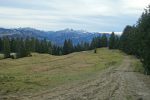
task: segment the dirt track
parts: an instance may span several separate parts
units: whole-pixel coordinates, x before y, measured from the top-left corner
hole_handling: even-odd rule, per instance
[[[150,88],[148,85],[148,84],[150,80],[149,76],[147,76],[140,74],[136,72],[133,72],[131,67],[130,66],[132,59],[126,56],[123,62],[120,66],[116,67],[109,67],[109,68],[104,70],[96,77],[92,79],[85,80],[81,82],[70,85],[64,85],[62,86],[49,91],[45,91],[41,93],[35,94],[26,98],[23,99],[28,100],[150,100]],[[148,82],[146,82],[142,80],[146,80]]]

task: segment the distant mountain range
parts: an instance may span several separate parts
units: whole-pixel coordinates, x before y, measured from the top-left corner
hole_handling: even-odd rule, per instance
[[[7,36],[12,37],[10,38],[15,37],[19,37],[23,38],[30,37],[34,37],[40,39],[44,39],[44,38],[48,40],[53,41],[51,42],[58,45],[62,45],[65,39],[70,39],[72,40],[74,44],[76,44],[83,41],[84,42],[91,42],[92,38],[95,37],[103,35],[101,34],[103,33],[93,32],[88,32],[81,30],[66,29],[58,31],[43,31],[31,28],[20,28],[12,29],[0,28],[0,37]],[[108,38],[111,35],[109,34],[105,33]]]

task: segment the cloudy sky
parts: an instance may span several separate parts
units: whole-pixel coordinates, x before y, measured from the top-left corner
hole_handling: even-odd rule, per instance
[[[0,27],[8,28],[29,27],[35,28],[43,30],[58,30],[66,28],[71,28],[79,30],[82,29],[82,30],[102,32],[109,32],[113,31],[117,32],[121,32],[125,26],[127,24],[131,25],[135,24],[139,17],[143,11],[144,8],[149,4],[150,4],[150,0],[0,0]]]

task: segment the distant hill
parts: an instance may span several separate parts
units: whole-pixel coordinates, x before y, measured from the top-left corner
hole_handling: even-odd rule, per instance
[[[75,45],[76,44],[79,42],[89,42],[91,41],[93,37],[100,36],[102,35],[102,33],[94,32],[88,32],[81,30],[66,29],[58,31],[43,31],[31,28],[22,28],[10,29],[0,28],[0,37],[6,36],[13,37],[19,37],[23,38],[30,37],[34,37],[40,39],[44,39],[44,38],[51,41],[55,44],[62,45],[65,39],[71,39]],[[108,38],[111,35],[107,34],[106,34]]]

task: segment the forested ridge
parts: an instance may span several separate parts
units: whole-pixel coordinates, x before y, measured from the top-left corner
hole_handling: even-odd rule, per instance
[[[90,42],[92,43],[84,42],[79,43],[76,45],[74,45],[71,39],[65,40],[63,45],[62,46],[58,46],[52,43],[50,42],[52,41],[47,41],[46,39],[40,40],[35,38],[31,38],[29,37],[25,39],[21,38],[12,38],[6,37],[0,38],[0,52],[4,54],[5,56],[5,58],[7,58],[11,57],[11,53],[16,53],[17,57],[18,58],[28,56],[32,55],[31,54],[31,52],[46,53],[54,55],[65,55],[73,52],[77,52],[82,51],[96,49],[94,48],[107,47],[108,45],[108,40],[106,34],[103,34],[102,37],[96,37]]]

